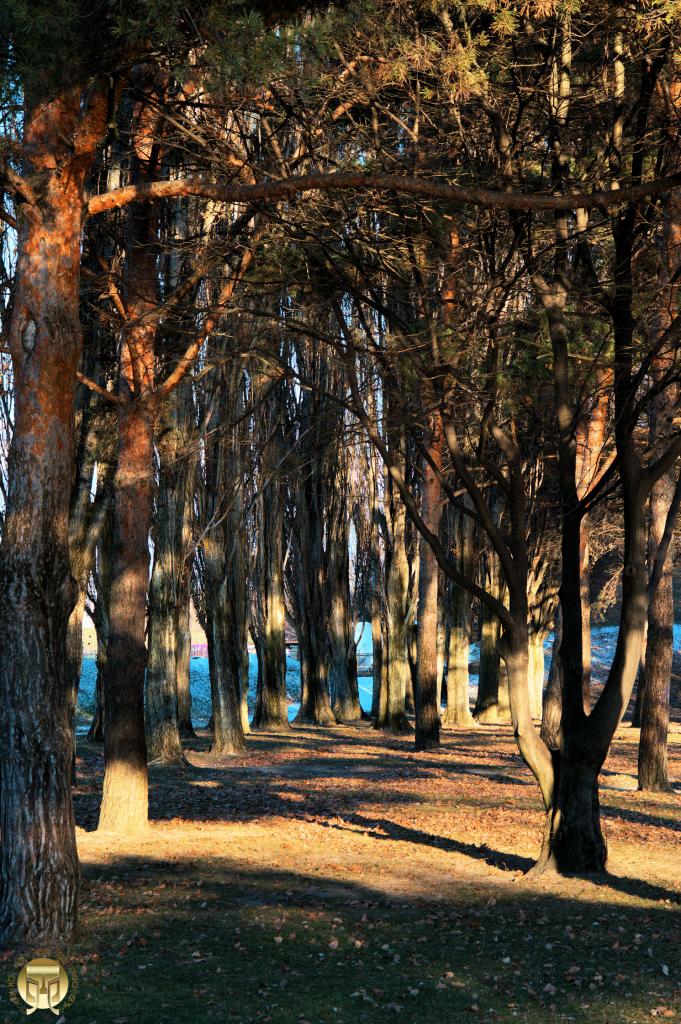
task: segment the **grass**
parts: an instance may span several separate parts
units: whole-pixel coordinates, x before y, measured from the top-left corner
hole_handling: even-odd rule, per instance
[[[246,758],[217,760],[200,740],[186,771],[154,769],[151,781],[152,828],[141,840],[108,837],[92,832],[101,780],[101,750],[82,746],[77,804],[83,877],[82,934],[67,956],[79,975],[79,995],[64,1017],[71,1024],[183,1024],[199,1020],[296,1024],[490,1021],[642,1022],[681,1014],[681,955],[679,852],[681,817],[678,794],[650,797],[634,792],[635,733],[622,730],[604,774],[603,802],[612,873],[600,885],[588,880],[547,878],[530,884],[521,875],[536,853],[542,816],[535,787],[515,753],[510,734],[498,728],[448,734],[442,753],[414,755],[408,739],[389,739],[367,729],[305,730],[253,739]],[[681,736],[674,733],[670,760],[677,779],[681,765]],[[3,1021],[15,1021],[24,1015],[12,1007]]]

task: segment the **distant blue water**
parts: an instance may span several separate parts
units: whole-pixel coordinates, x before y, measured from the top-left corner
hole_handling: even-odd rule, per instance
[[[190,687],[192,698],[192,722],[198,726],[205,726],[211,714],[211,703],[209,665],[207,658],[192,658],[190,664]],[[78,700],[78,710],[81,723],[89,720],[94,710],[96,675],[96,663],[94,657],[84,656]],[[286,676],[287,692],[291,700],[298,700],[300,693],[300,667],[297,661],[287,656],[287,669]],[[249,709],[254,710],[257,677],[257,656],[252,652],[249,656]],[[290,708],[298,708],[298,704],[292,704],[289,709],[289,718],[293,717]]]
[[[205,726],[211,714],[210,684],[207,658],[192,658],[190,665],[190,685],[192,697],[192,720],[196,726]],[[592,664],[595,672],[606,671],[614,653],[618,630],[616,626],[596,627],[592,631]],[[80,728],[89,720],[94,708],[94,695],[96,676],[95,658],[84,656],[78,703]],[[289,719],[293,720],[299,708],[300,684],[300,667],[298,661],[287,657],[287,691],[289,698]],[[372,677],[359,677],[360,703],[365,711],[370,712],[372,699]],[[252,712],[254,707],[257,678],[257,659],[255,654],[249,654],[249,707]],[[358,653],[371,654],[371,630],[367,623],[358,645]],[[678,651],[681,647],[681,625],[674,625],[674,648]],[[473,664],[479,660],[479,644],[470,644],[470,660]],[[550,635],[545,644],[546,669],[548,670],[552,640]],[[470,682],[472,691],[478,688],[478,676],[471,671]]]

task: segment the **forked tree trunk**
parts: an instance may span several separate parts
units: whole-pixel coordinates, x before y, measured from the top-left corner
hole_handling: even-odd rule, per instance
[[[606,684],[590,716],[584,711],[584,681],[581,643],[574,643],[582,634],[580,507],[577,497],[576,448],[573,408],[570,397],[569,337],[563,314],[566,297],[564,279],[556,279],[550,289],[543,284],[543,300],[548,316],[554,360],[554,385],[559,434],[559,476],[561,500],[561,601],[562,634],[558,657],[563,701],[559,749],[552,752],[556,781],[547,801],[547,818],[543,847],[534,873],[554,868],[563,873],[600,873],[605,869],[606,849],[600,825],[598,777],[616,730],[629,701],[639,663],[646,617],[646,591],[644,506],[646,494],[639,457],[632,437],[634,426],[630,407],[633,383],[632,364],[634,321],[631,308],[631,268],[634,210],[630,209],[627,216],[612,222],[617,264],[616,297],[611,309],[614,331],[614,355],[615,435],[622,492],[624,539],[624,560],[618,641]]]
[[[25,170],[39,181],[40,207],[19,208],[18,260],[9,338],[15,382],[14,428],[9,461],[9,489],[0,554],[0,827],[0,945],[38,945],[70,940],[76,925],[79,874],[70,783],[74,752],[69,707],[66,642],[67,624],[78,594],[70,569],[68,544],[69,482],[72,478],[74,390],[82,343],[78,312],[84,182],[105,122],[103,104],[88,109],[78,86],[48,102],[36,103],[28,95],[24,122]]]

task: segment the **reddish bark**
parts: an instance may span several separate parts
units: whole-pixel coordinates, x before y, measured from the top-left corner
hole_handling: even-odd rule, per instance
[[[157,284],[156,277],[155,218],[150,207],[135,207],[129,212],[127,245],[126,318],[121,346],[118,462],[114,486],[113,552],[110,603],[110,633],[104,688],[104,741],[105,773],[98,829],[125,832],[140,831],[147,827],[148,811],[147,754],[144,715],[144,685],[147,656],[145,641],[149,566],[149,536],[152,516],[154,427],[157,404],[154,388],[154,372],[156,323],[151,315],[156,305]],[[152,155],[151,128],[146,110],[137,111],[138,119],[133,173],[145,179],[153,170],[149,163]]]
[[[526,194],[452,185],[435,181],[390,174],[368,174],[352,172],[292,176],[287,180],[250,185],[218,184],[196,177],[125,186],[90,198],[88,204],[89,214],[107,212],[137,202],[147,202],[162,198],[195,195],[221,202],[244,202],[275,201],[311,191],[356,190],[400,191],[410,195],[478,206],[482,208],[555,211],[560,210],[614,208],[647,196],[668,194],[681,184],[681,173],[613,191],[602,191],[565,195]]]
[[[78,869],[70,785],[74,741],[69,715],[66,637],[68,619],[78,592],[70,573],[68,543],[69,483],[72,477],[74,388],[82,347],[78,308],[84,182],[104,125],[104,105],[97,96],[85,107],[80,89],[73,89],[45,102],[28,102],[25,117],[25,173],[36,176],[39,205],[20,204],[19,245],[15,298],[9,336],[15,379],[15,425],[10,457],[10,487],[0,557],[0,730],[2,741],[0,752],[0,831],[7,840],[0,845],[0,943],[32,943],[68,938],[76,928]]]

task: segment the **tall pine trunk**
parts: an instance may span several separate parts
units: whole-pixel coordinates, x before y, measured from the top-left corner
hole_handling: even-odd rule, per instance
[[[152,516],[154,431],[157,406],[154,390],[156,326],[150,314],[156,306],[157,291],[155,218],[148,206],[132,207],[128,213],[126,268],[127,319],[121,347],[118,462],[114,483],[113,557],[110,603],[110,632],[104,688],[105,710],[104,748],[105,772],[98,828],[105,831],[136,832],[148,827],[148,784],[144,705],[144,690],[147,653],[145,642],[149,572],[149,540]],[[133,180],[147,180],[150,174],[143,111],[140,130],[142,153],[134,160]]]
[[[69,940],[76,926],[79,875],[70,784],[74,753],[69,704],[66,642],[68,621],[77,598],[77,587],[71,575],[68,544],[69,484],[72,478],[74,388],[82,346],[79,318],[79,280],[84,184],[104,122],[103,106],[86,106],[78,86],[47,102],[35,102],[28,94],[24,119],[25,172],[39,180],[40,204],[19,209],[18,259],[9,337],[15,383],[14,428],[9,461],[9,488],[0,556],[0,828],[0,943],[11,946]]]

